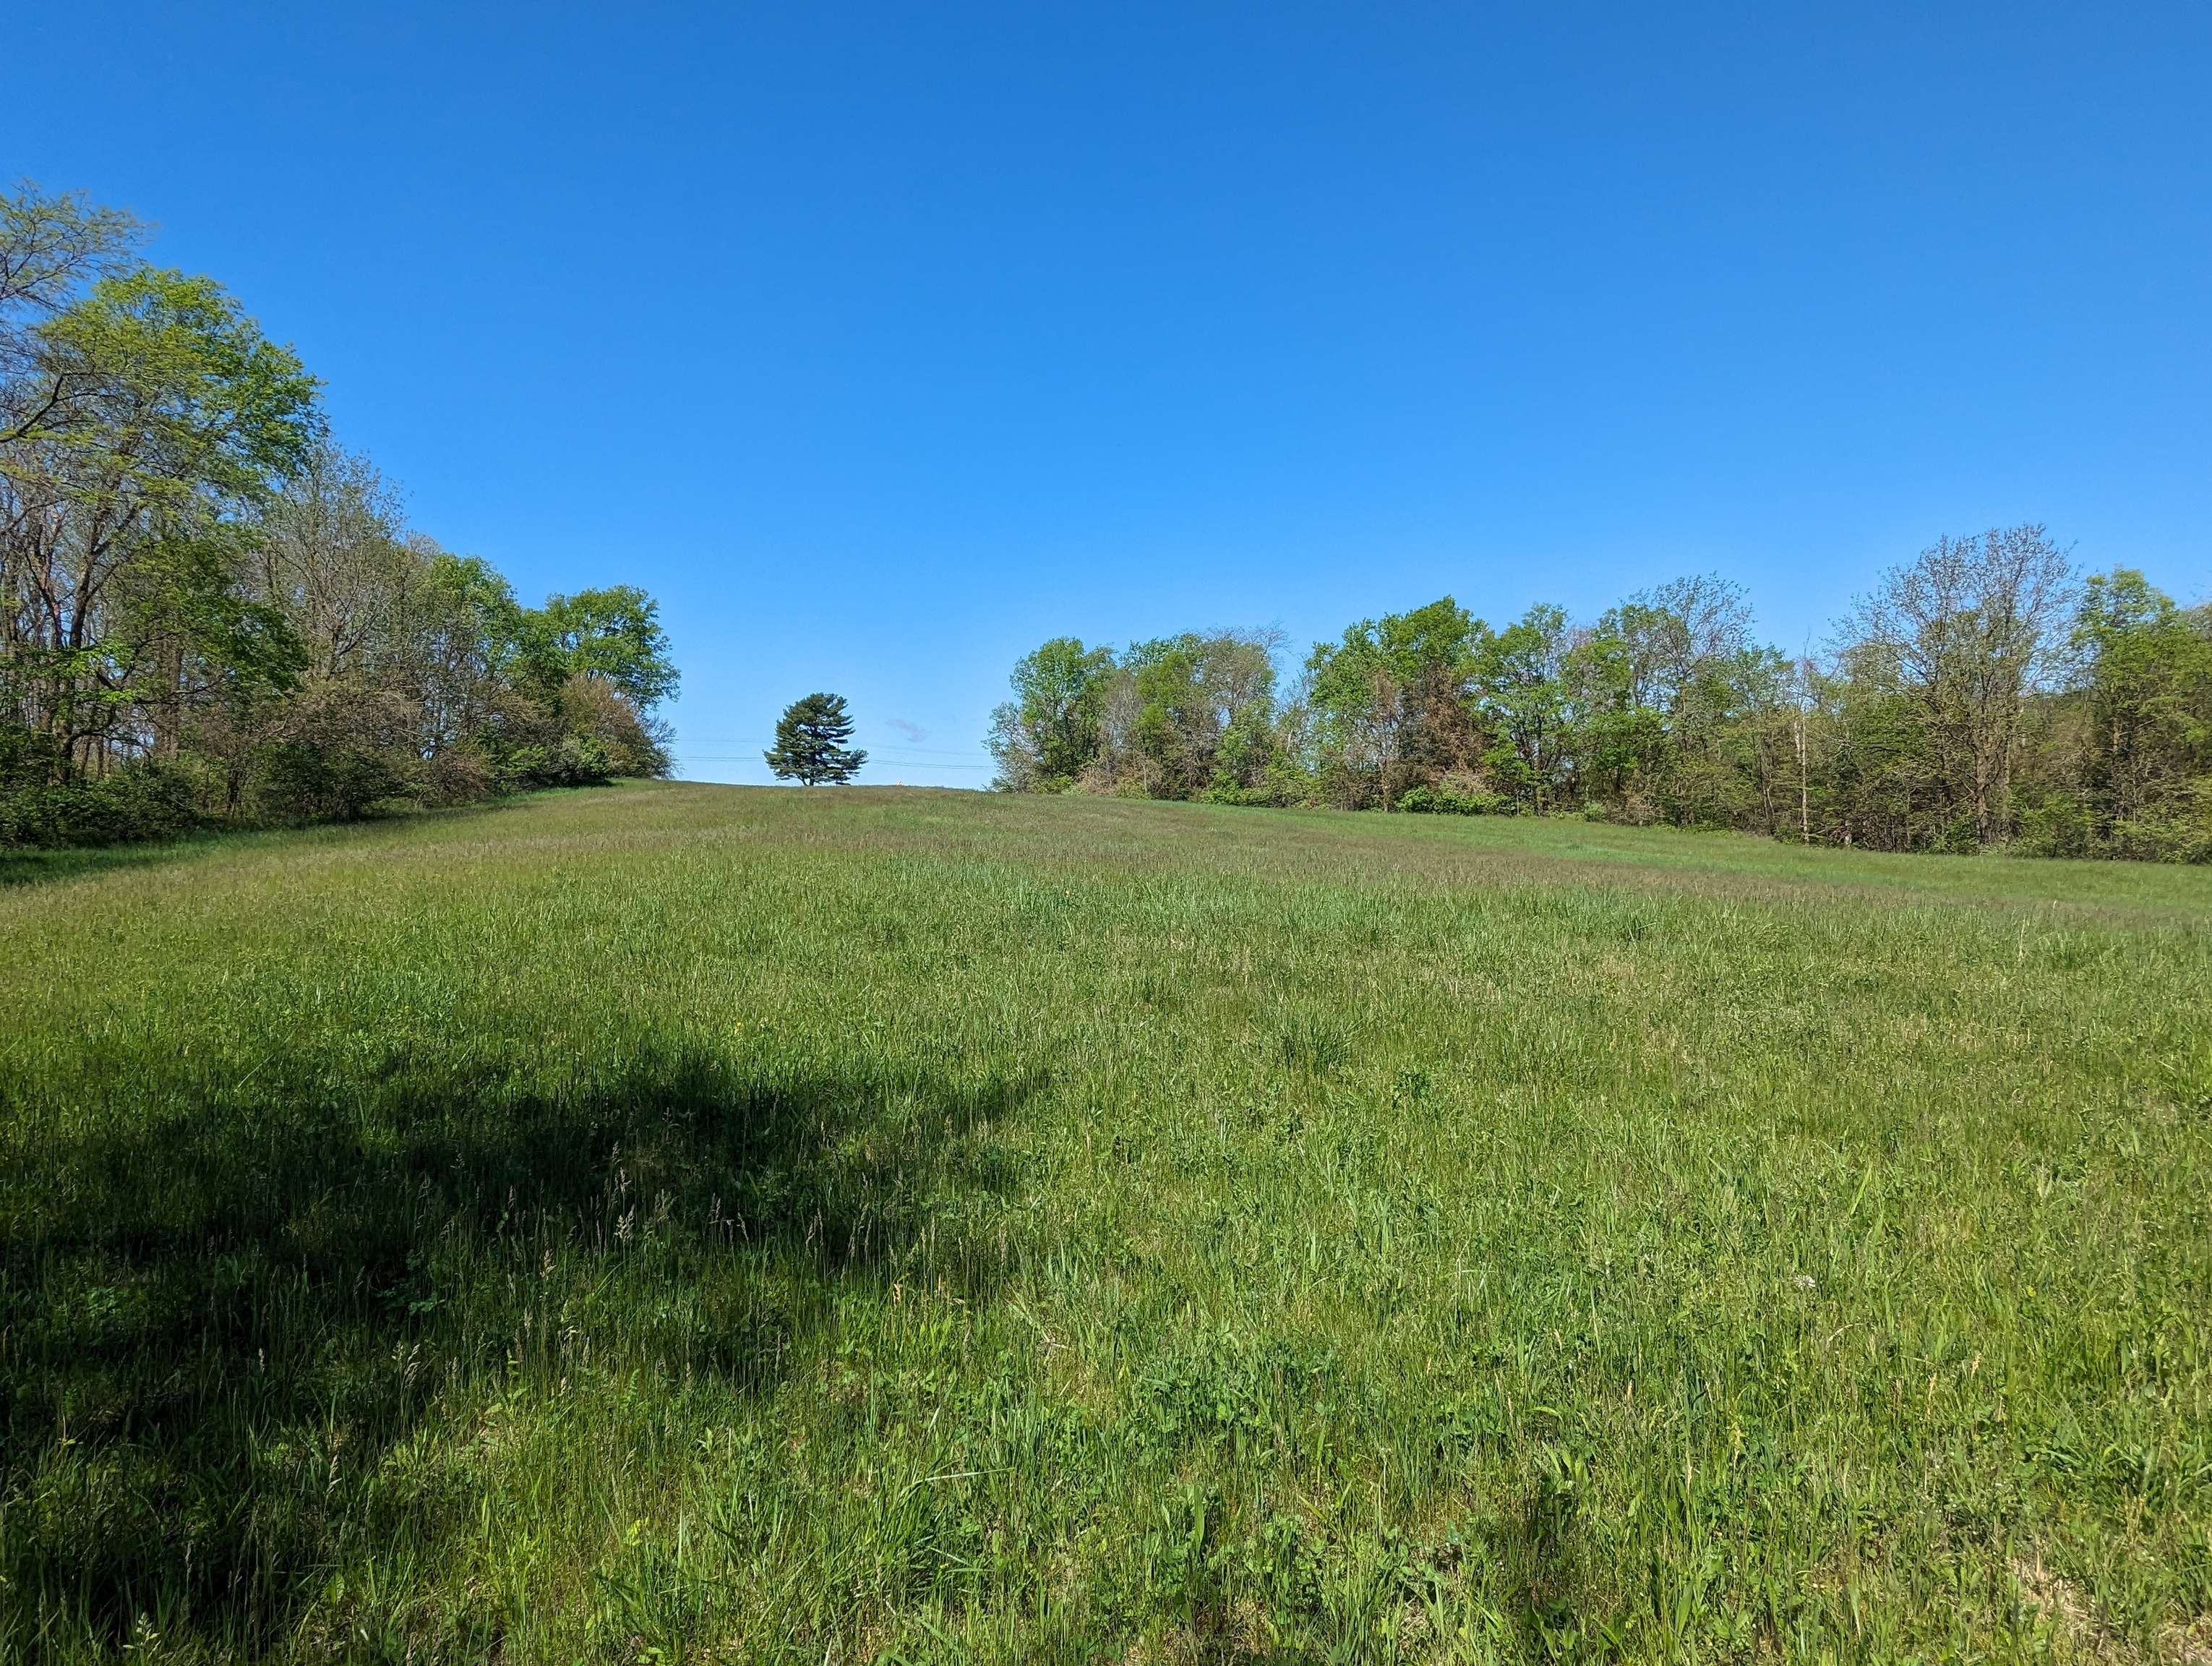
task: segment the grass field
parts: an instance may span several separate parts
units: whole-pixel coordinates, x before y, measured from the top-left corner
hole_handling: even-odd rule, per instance
[[[1847,854],[1576,823],[1369,817],[873,789],[811,793],[665,785],[550,796],[489,811],[0,868],[0,1658],[670,1661],[2212,1659],[2212,871]]]

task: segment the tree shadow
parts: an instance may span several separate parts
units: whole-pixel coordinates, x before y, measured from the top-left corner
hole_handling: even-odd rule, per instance
[[[892,1067],[846,1073],[688,1052],[638,1055],[550,1091],[515,1061],[268,1055],[244,1073],[143,1057],[127,1075],[142,1103],[96,1133],[58,1136],[51,1108],[0,1102],[13,1130],[0,1169],[0,1439],[7,1480],[0,1500],[0,1652],[45,1651],[42,1637],[116,1645],[143,1617],[247,1654],[268,1646],[333,1572],[401,1536],[433,1546],[447,1517],[479,1507],[469,1489],[392,1481],[415,1433],[471,1397],[622,1378],[664,1392],[706,1381],[740,1395],[764,1393],[819,1345],[842,1291],[890,1277],[943,1281],[972,1298],[989,1295],[1000,1262],[961,1232],[975,1195],[1011,1184],[989,1128],[1040,1091],[1037,1075],[954,1080]]]
[[[179,840],[95,848],[77,847],[46,848],[0,846],[0,891],[55,882],[120,870],[161,865],[205,848],[210,840]]]
[[[470,819],[495,814],[538,800],[609,791],[610,782],[592,786],[539,788],[453,805],[395,804],[374,806],[349,817],[229,824],[216,822],[109,843],[52,846],[0,844],[0,891],[126,870],[161,866],[221,849],[317,837],[342,837],[359,830]]]

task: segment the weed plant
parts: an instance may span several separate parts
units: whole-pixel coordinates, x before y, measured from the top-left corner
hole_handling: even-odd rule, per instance
[[[1224,807],[857,789],[818,793],[645,785],[395,823],[12,866],[0,897],[0,1654],[11,1660],[769,1661],[2212,1658],[2212,873],[2046,862],[1881,857],[1559,822],[1247,812]]]

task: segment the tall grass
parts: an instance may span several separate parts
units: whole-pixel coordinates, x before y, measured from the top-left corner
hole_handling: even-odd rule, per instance
[[[123,863],[19,864],[0,896],[1,1657],[22,1658],[668,1661],[2203,1657],[2211,1651],[2212,874],[2065,864],[1881,858],[1560,823],[1454,822],[902,792],[641,787],[367,828],[214,842]]]

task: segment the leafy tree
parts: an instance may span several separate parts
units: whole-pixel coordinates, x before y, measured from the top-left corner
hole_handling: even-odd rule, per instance
[[[2147,845],[2162,843],[2149,824],[2160,821],[2194,824],[2189,831],[2175,829],[2179,838],[2201,843],[2212,831],[2212,607],[2184,611],[2132,569],[2090,578],[2073,634],[2073,646],[2082,660],[2081,772],[2106,838],[2129,839],[2132,829]]]
[[[1716,575],[1698,575],[1677,580],[1633,596],[1601,617],[1596,634],[1619,641],[1626,654],[1630,703],[1638,708],[1674,713],[1694,695],[1697,682],[1717,666],[1726,666],[1750,647],[1751,608],[1742,587]]]
[[[1210,794],[1233,796],[1254,788],[1273,757],[1276,634],[1227,630],[1208,634],[1192,633],[1136,643],[1124,654],[1106,714],[1105,762],[1118,790],[1133,790],[1158,798],[1186,799]]]
[[[2136,571],[2123,569],[2087,579],[2072,631],[2073,678],[2067,692],[2046,704],[2024,764],[2022,830],[2027,848],[2055,854],[2212,860],[2212,608],[2181,609]]]
[[[2075,592],[2072,563],[2039,525],[2024,525],[1964,539],[1942,538],[1910,564],[1892,570],[1858,609],[1844,647],[1856,674],[1904,700],[1920,731],[1919,751],[1928,764],[1924,784],[1941,829],[1933,842],[1946,848],[1984,848],[2004,842],[2011,831],[2011,778],[2031,699],[2051,684],[2062,667]]]
[[[1313,719],[1312,761],[1327,797],[1352,807],[1375,802],[1395,806],[1407,792],[1476,767],[1483,745],[1470,702],[1469,683],[1477,659],[1492,635],[1488,626],[1447,596],[1418,609],[1355,623],[1334,643],[1316,645],[1306,661],[1303,704]]]
[[[1474,657],[1474,677],[1478,708],[1494,736],[1482,762],[1503,787],[1538,813],[1554,807],[1566,796],[1574,759],[1570,742],[1571,705],[1564,672],[1570,640],[1565,611],[1551,605],[1538,605],[1518,621],[1484,641]]]
[[[1018,662],[1010,680],[1017,698],[995,708],[988,745],[999,768],[998,785],[1006,790],[1048,793],[1067,791],[1097,761],[1102,745],[1104,708],[1117,660],[1109,647],[1087,648],[1079,638],[1063,637],[1048,641]]]
[[[544,690],[556,689],[577,673],[602,678],[625,694],[641,712],[647,712],[676,691],[680,678],[670,655],[667,637],[659,623],[657,604],[635,586],[617,586],[550,597],[543,608],[525,612],[517,622],[518,646],[526,676]]]
[[[12,720],[35,733],[66,776],[100,769],[117,754],[175,755],[184,714],[224,680],[205,669],[244,637],[270,643],[264,668],[289,656],[270,640],[288,626],[236,593],[242,520],[303,463],[321,430],[313,382],[289,350],[267,342],[232,298],[210,280],[143,266],[100,277],[81,298],[18,292],[16,303],[41,315],[9,328],[0,433],[0,578],[4,578],[4,694]],[[27,271],[34,262],[20,252],[0,262]],[[52,216],[30,216],[34,229],[51,228]]]
[[[843,697],[832,694],[814,692],[797,701],[786,709],[777,724],[775,746],[763,756],[778,779],[799,781],[803,785],[843,784],[850,781],[866,762],[866,752],[845,747],[854,728]]]
[[[270,342],[219,284],[137,260],[141,229],[125,215],[31,190],[0,197],[0,840],[103,838],[185,825],[196,817],[279,819],[362,814],[382,801],[452,801],[509,787],[666,771],[665,731],[646,713],[674,690],[676,672],[651,599],[630,586],[586,592],[526,610],[488,565],[447,554],[404,524],[397,496],[368,463],[328,441],[313,380],[289,350]]]
[[[1785,766],[1796,759],[1794,674],[1779,653],[1751,641],[1749,605],[1741,587],[1714,575],[1683,578],[1635,595],[1603,614],[1592,629],[1577,634],[1563,660],[1575,787],[1586,806],[1625,820],[1709,826],[1754,825],[1771,832],[1779,824]]]

